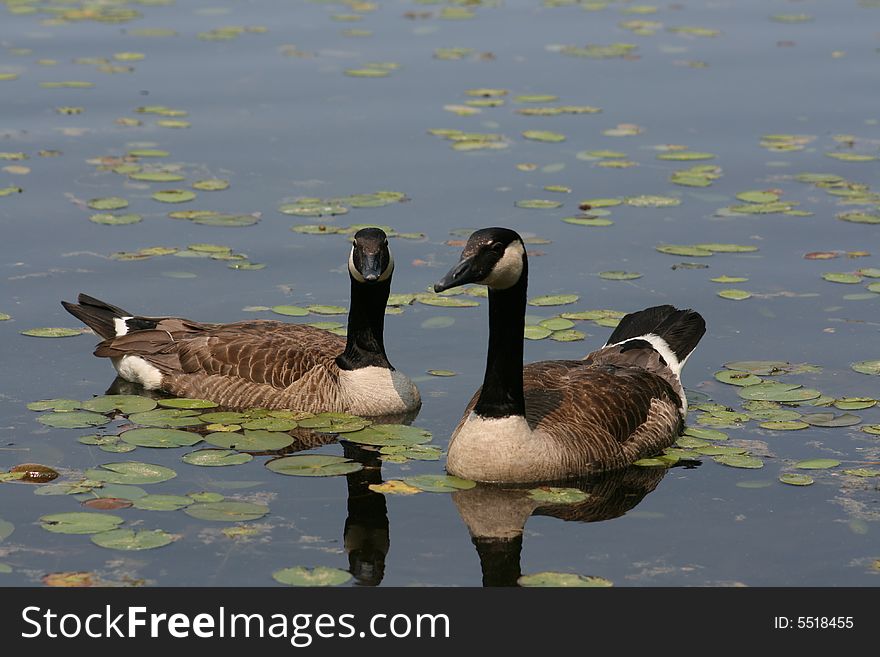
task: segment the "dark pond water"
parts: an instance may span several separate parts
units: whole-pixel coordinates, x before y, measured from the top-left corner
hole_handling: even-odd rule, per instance
[[[69,484],[99,464],[132,459],[172,467],[178,477],[145,487],[152,493],[210,492],[270,506],[267,516],[245,524],[198,520],[180,511],[117,510],[128,528],[166,530],[178,539],[164,548],[132,552],[97,547],[84,535],[55,534],[40,528],[41,515],[86,510],[73,495],[36,495],[39,485],[0,483],[0,583],[37,586],[50,573],[79,571],[99,581],[157,585],[273,585],[272,572],[292,566],[351,568],[360,583],[404,586],[512,583],[521,574],[551,571],[604,577],[617,585],[877,585],[880,574],[880,408],[786,406],[770,410],[858,415],[850,426],[779,430],[758,426],[765,419],[725,415],[721,408],[744,412],[740,389],[713,377],[726,362],[761,359],[817,366],[765,377],[822,391],[825,406],[844,397],[880,398],[880,377],[851,370],[852,363],[880,359],[880,241],[878,60],[880,8],[875,0],[554,3],[522,0],[501,3],[381,2],[318,3],[257,1],[87,3],[4,0],[0,6],[0,186],[23,188],[0,197],[0,311],[12,317],[1,323],[0,472],[29,461],[57,468]],[[204,468],[180,462],[188,447],[112,454],[76,441],[90,430],[45,427],[25,404],[47,398],[91,399],[112,384],[112,367],[91,355],[94,335],[44,340],[19,334],[34,327],[79,327],[58,303],[83,291],[146,315],[178,314],[213,322],[275,315],[246,306],[347,304],[347,236],[291,233],[292,225],[378,224],[425,237],[392,239],[396,263],[393,292],[422,292],[458,258],[460,230],[503,224],[534,238],[530,295],[578,294],[575,304],[532,308],[532,322],[583,309],[629,311],[664,302],[700,310],[710,327],[683,374],[694,401],[688,424],[728,434],[713,444],[743,449],[764,465],[759,469],[728,467],[703,454],[699,466],[644,467],[583,484],[589,503],[538,508],[522,492],[478,489],[456,493],[381,494],[368,485],[420,474],[441,474],[443,461],[378,462],[376,453],[345,448],[369,467],[347,477],[283,477],[265,469],[266,455],[230,468]],[[415,422],[442,448],[482,375],[487,325],[485,299],[479,307],[447,308],[414,303],[386,320],[386,341],[393,364],[418,379],[425,404]],[[301,197],[337,198],[380,190],[402,191],[410,200],[318,219],[281,214],[277,208]],[[156,246],[184,249],[195,242],[224,245],[266,268],[240,271],[222,260],[162,256],[124,261],[108,256]],[[585,340],[527,340],[526,360],[577,358],[604,343],[612,328],[576,320]],[[93,223],[87,200],[119,196],[142,221],[120,226]],[[216,227],[168,217],[167,212],[194,209],[260,217],[252,226]],[[169,206],[150,195],[214,177],[231,182],[225,191],[198,191],[194,201]],[[432,128],[496,135],[501,148],[456,149]],[[152,184],[128,178],[124,164],[180,171],[184,181]],[[758,249],[670,256],[656,246],[721,243]],[[601,113],[521,114],[524,107],[601,107]],[[578,204],[595,198],[631,200],[585,216]],[[119,159],[135,148],[168,150],[168,157]],[[527,209],[514,205],[529,198],[562,202],[559,208]],[[136,112],[144,105],[184,110],[185,117]],[[564,142],[523,138],[530,129],[563,134]],[[587,216],[614,221],[606,226],[576,225],[562,219]],[[832,459],[832,468],[809,470],[795,467],[806,459]],[[812,476],[808,487],[779,482],[786,472]],[[618,269],[643,275],[612,281],[598,274]],[[717,295],[731,287],[753,295],[739,301]],[[848,285],[822,279],[828,272],[851,274]],[[477,89],[504,90],[505,96],[467,95]],[[335,442],[316,451],[340,455],[344,448]],[[455,377],[427,376],[428,369],[453,370]],[[706,159],[675,160],[682,153],[707,153]],[[86,89],[43,84],[88,81]],[[673,182],[674,171],[703,168]],[[188,127],[162,127],[162,121],[188,121]],[[747,278],[739,282],[711,282],[718,276]],[[346,75],[365,68],[378,78]],[[492,143],[471,138],[465,148]],[[291,321],[338,319],[313,315]]]

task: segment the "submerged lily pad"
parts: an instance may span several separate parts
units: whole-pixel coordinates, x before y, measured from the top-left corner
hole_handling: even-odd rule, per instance
[[[186,514],[201,520],[232,522],[247,521],[259,519],[269,513],[269,507],[264,504],[236,501],[221,501],[217,502],[197,503],[183,509]]]
[[[425,492],[448,493],[458,490],[467,490],[476,486],[476,482],[458,477],[446,475],[436,475],[427,474],[404,478],[404,482]]]
[[[135,551],[158,548],[168,545],[174,541],[174,537],[161,529],[136,531],[128,529],[115,529],[95,534],[91,537],[91,541],[101,547],[118,550]]]
[[[71,512],[67,513],[50,514],[40,517],[41,527],[46,530],[54,533],[73,534],[93,534],[113,530],[125,520],[115,515],[87,512]]]
[[[349,572],[339,569],[330,567],[320,566],[311,569],[301,566],[277,570],[271,574],[274,580],[282,584],[301,587],[337,586],[347,583],[353,578]]]
[[[520,576],[517,581],[518,585],[524,587],[559,587],[563,588],[578,587],[609,587],[613,586],[613,582],[605,578],[594,576],[585,576],[576,574],[545,571],[543,572]]]
[[[303,454],[273,459],[265,464],[268,469],[279,474],[301,476],[332,476],[348,474],[363,469],[363,464],[343,457],[319,454]]]
[[[0,541],[2,541],[10,536],[14,531],[15,527],[11,522],[4,520],[0,517]]]

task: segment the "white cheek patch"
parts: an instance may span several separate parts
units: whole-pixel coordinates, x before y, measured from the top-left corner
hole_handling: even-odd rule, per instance
[[[494,289],[506,289],[511,287],[519,281],[523,270],[523,258],[525,254],[525,249],[522,241],[516,240],[507,246],[503,255],[490,272],[480,283]]]

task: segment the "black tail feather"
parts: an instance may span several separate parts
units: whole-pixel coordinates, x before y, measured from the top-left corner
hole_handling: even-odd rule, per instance
[[[626,315],[605,344],[611,345],[649,334],[657,335],[666,342],[681,363],[692,352],[706,331],[705,321],[700,314],[692,310],[679,310],[669,304],[650,308]]]
[[[99,300],[84,294],[78,294],[78,304],[62,301],[63,307],[74,316],[88,326],[104,339],[112,338],[116,336],[115,318],[132,315],[126,311],[118,307]]]

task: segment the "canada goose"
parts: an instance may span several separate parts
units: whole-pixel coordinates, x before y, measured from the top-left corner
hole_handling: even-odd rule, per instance
[[[459,262],[433,288],[438,292],[472,282],[489,287],[489,341],[484,383],[472,399],[451,438],[447,458],[447,470],[454,475],[484,482],[525,482],[563,479],[596,471],[619,468],[669,447],[681,431],[688,404],[679,377],[682,367],[705,331],[705,322],[698,313],[663,305],[624,316],[604,347],[579,360],[542,361],[522,367],[528,264],[524,245],[519,235],[510,229],[494,227],[476,231],[468,238]]]
[[[80,293],[77,304],[62,302],[64,307],[105,339],[96,347],[95,356],[110,358],[120,377],[149,389],[158,389],[177,396],[209,399],[225,407],[243,409],[249,408],[288,409],[315,412],[335,411],[371,416],[408,413],[421,407],[420,394],[410,379],[393,368],[387,359],[383,341],[384,314],[394,266],[385,233],[377,228],[365,228],[355,233],[348,263],[351,291],[347,339],[314,327],[267,320],[246,321],[228,324],[208,324],[175,317],[141,317]]]
[[[566,483],[567,487],[586,493],[585,500],[574,503],[557,503],[536,500],[527,488],[520,486],[481,486],[453,492],[451,497],[468,529],[480,560],[484,586],[515,586],[521,574],[520,558],[525,524],[531,516],[549,516],[568,522],[597,522],[620,517],[638,505],[646,495],[652,492],[668,472],[667,468],[630,466],[622,469],[598,473]]]

